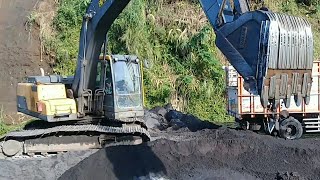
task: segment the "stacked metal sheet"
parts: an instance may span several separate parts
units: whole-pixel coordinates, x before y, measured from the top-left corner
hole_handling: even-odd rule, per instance
[[[310,94],[312,79],[311,77],[313,61],[313,38],[311,26],[307,21],[301,18],[277,13],[265,12],[269,19],[263,22],[261,26],[260,37],[260,44],[259,61],[264,62],[267,68],[263,75],[264,76],[262,85],[261,98],[262,105],[265,107],[271,102],[278,106],[280,99],[284,99],[285,105],[289,108],[291,95],[293,95],[297,106],[299,106],[304,98],[304,103],[308,104],[310,99]]]

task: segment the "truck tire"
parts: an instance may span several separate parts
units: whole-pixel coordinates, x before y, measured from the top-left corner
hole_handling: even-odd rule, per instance
[[[292,117],[290,117],[280,122],[280,127],[279,134],[280,132],[280,137],[291,140],[297,139],[301,138],[301,137],[303,133],[303,128],[300,122],[296,119]]]

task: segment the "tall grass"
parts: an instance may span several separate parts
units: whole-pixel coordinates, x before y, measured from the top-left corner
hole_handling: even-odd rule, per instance
[[[17,130],[21,130],[25,125],[27,122],[27,121],[20,123],[19,121],[19,124],[15,124],[9,125],[5,123],[5,118],[6,118],[4,106],[2,105],[0,105],[0,136],[1,136],[11,131]]]

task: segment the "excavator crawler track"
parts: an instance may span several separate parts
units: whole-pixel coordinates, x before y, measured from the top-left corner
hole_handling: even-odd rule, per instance
[[[99,125],[93,125],[89,124],[87,125],[65,125],[53,127],[45,129],[37,129],[12,132],[7,134],[0,139],[0,143],[1,149],[0,158],[12,158],[41,156],[46,156],[50,154],[55,154],[63,152],[93,149],[99,149],[108,145],[129,144],[137,144],[151,140],[150,139],[149,131],[139,125],[133,124],[125,124],[121,127],[115,127]]]

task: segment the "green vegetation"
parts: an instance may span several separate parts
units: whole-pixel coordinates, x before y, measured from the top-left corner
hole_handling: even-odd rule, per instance
[[[6,124],[2,121],[0,121],[0,136],[1,136],[8,133],[9,132],[11,132],[15,130],[19,130],[23,128],[21,127],[23,127],[25,123],[24,123],[17,125],[8,125]]]
[[[158,105],[163,105],[170,102],[184,112],[192,113],[201,118],[216,121],[225,121],[230,119],[225,114],[225,104],[224,93],[225,85],[222,67],[223,58],[214,44],[215,38],[214,32],[206,20],[198,2],[191,0],[180,0],[173,3],[168,0],[133,0],[113,25],[109,33],[109,53],[118,54],[136,54],[142,59],[148,59],[152,65],[151,69],[145,70],[144,77],[146,100],[146,107],[152,107]],[[56,60],[54,69],[56,73],[67,75],[73,74],[76,64],[79,35],[83,15],[90,0],[59,0],[58,11],[53,23],[56,34],[45,38],[45,45],[47,52],[54,55]],[[313,25],[316,42],[316,58],[320,57],[319,12],[320,8],[318,0],[312,0],[308,6],[293,0],[282,0],[276,1],[266,0],[266,5],[275,11],[280,11],[299,16],[307,17]],[[258,8],[259,4],[252,6]]]
[[[2,105],[0,107],[0,136],[5,134],[11,131],[21,129],[25,124],[26,123],[22,123],[18,125],[8,125],[4,122],[5,116],[4,109]]]
[[[199,4],[191,1],[179,1],[174,4],[170,4],[166,1],[134,0],[130,4],[113,25],[109,33],[109,52],[115,54],[136,54],[142,59],[147,59],[152,63],[152,68],[144,71],[144,77],[146,100],[146,107],[152,107],[158,105],[162,105],[171,102],[181,110],[185,112],[192,113],[204,119],[217,120],[223,121],[227,119],[225,112],[225,101],[223,97],[224,89],[224,75],[218,52],[214,44],[215,37],[211,27],[202,17],[204,15]],[[55,40],[49,39],[46,43],[56,56],[56,63],[55,72],[66,75],[73,74],[77,55],[79,34],[83,15],[87,6],[88,1],[80,0],[71,1],[63,0],[60,1],[57,15],[53,22],[56,32]]]

